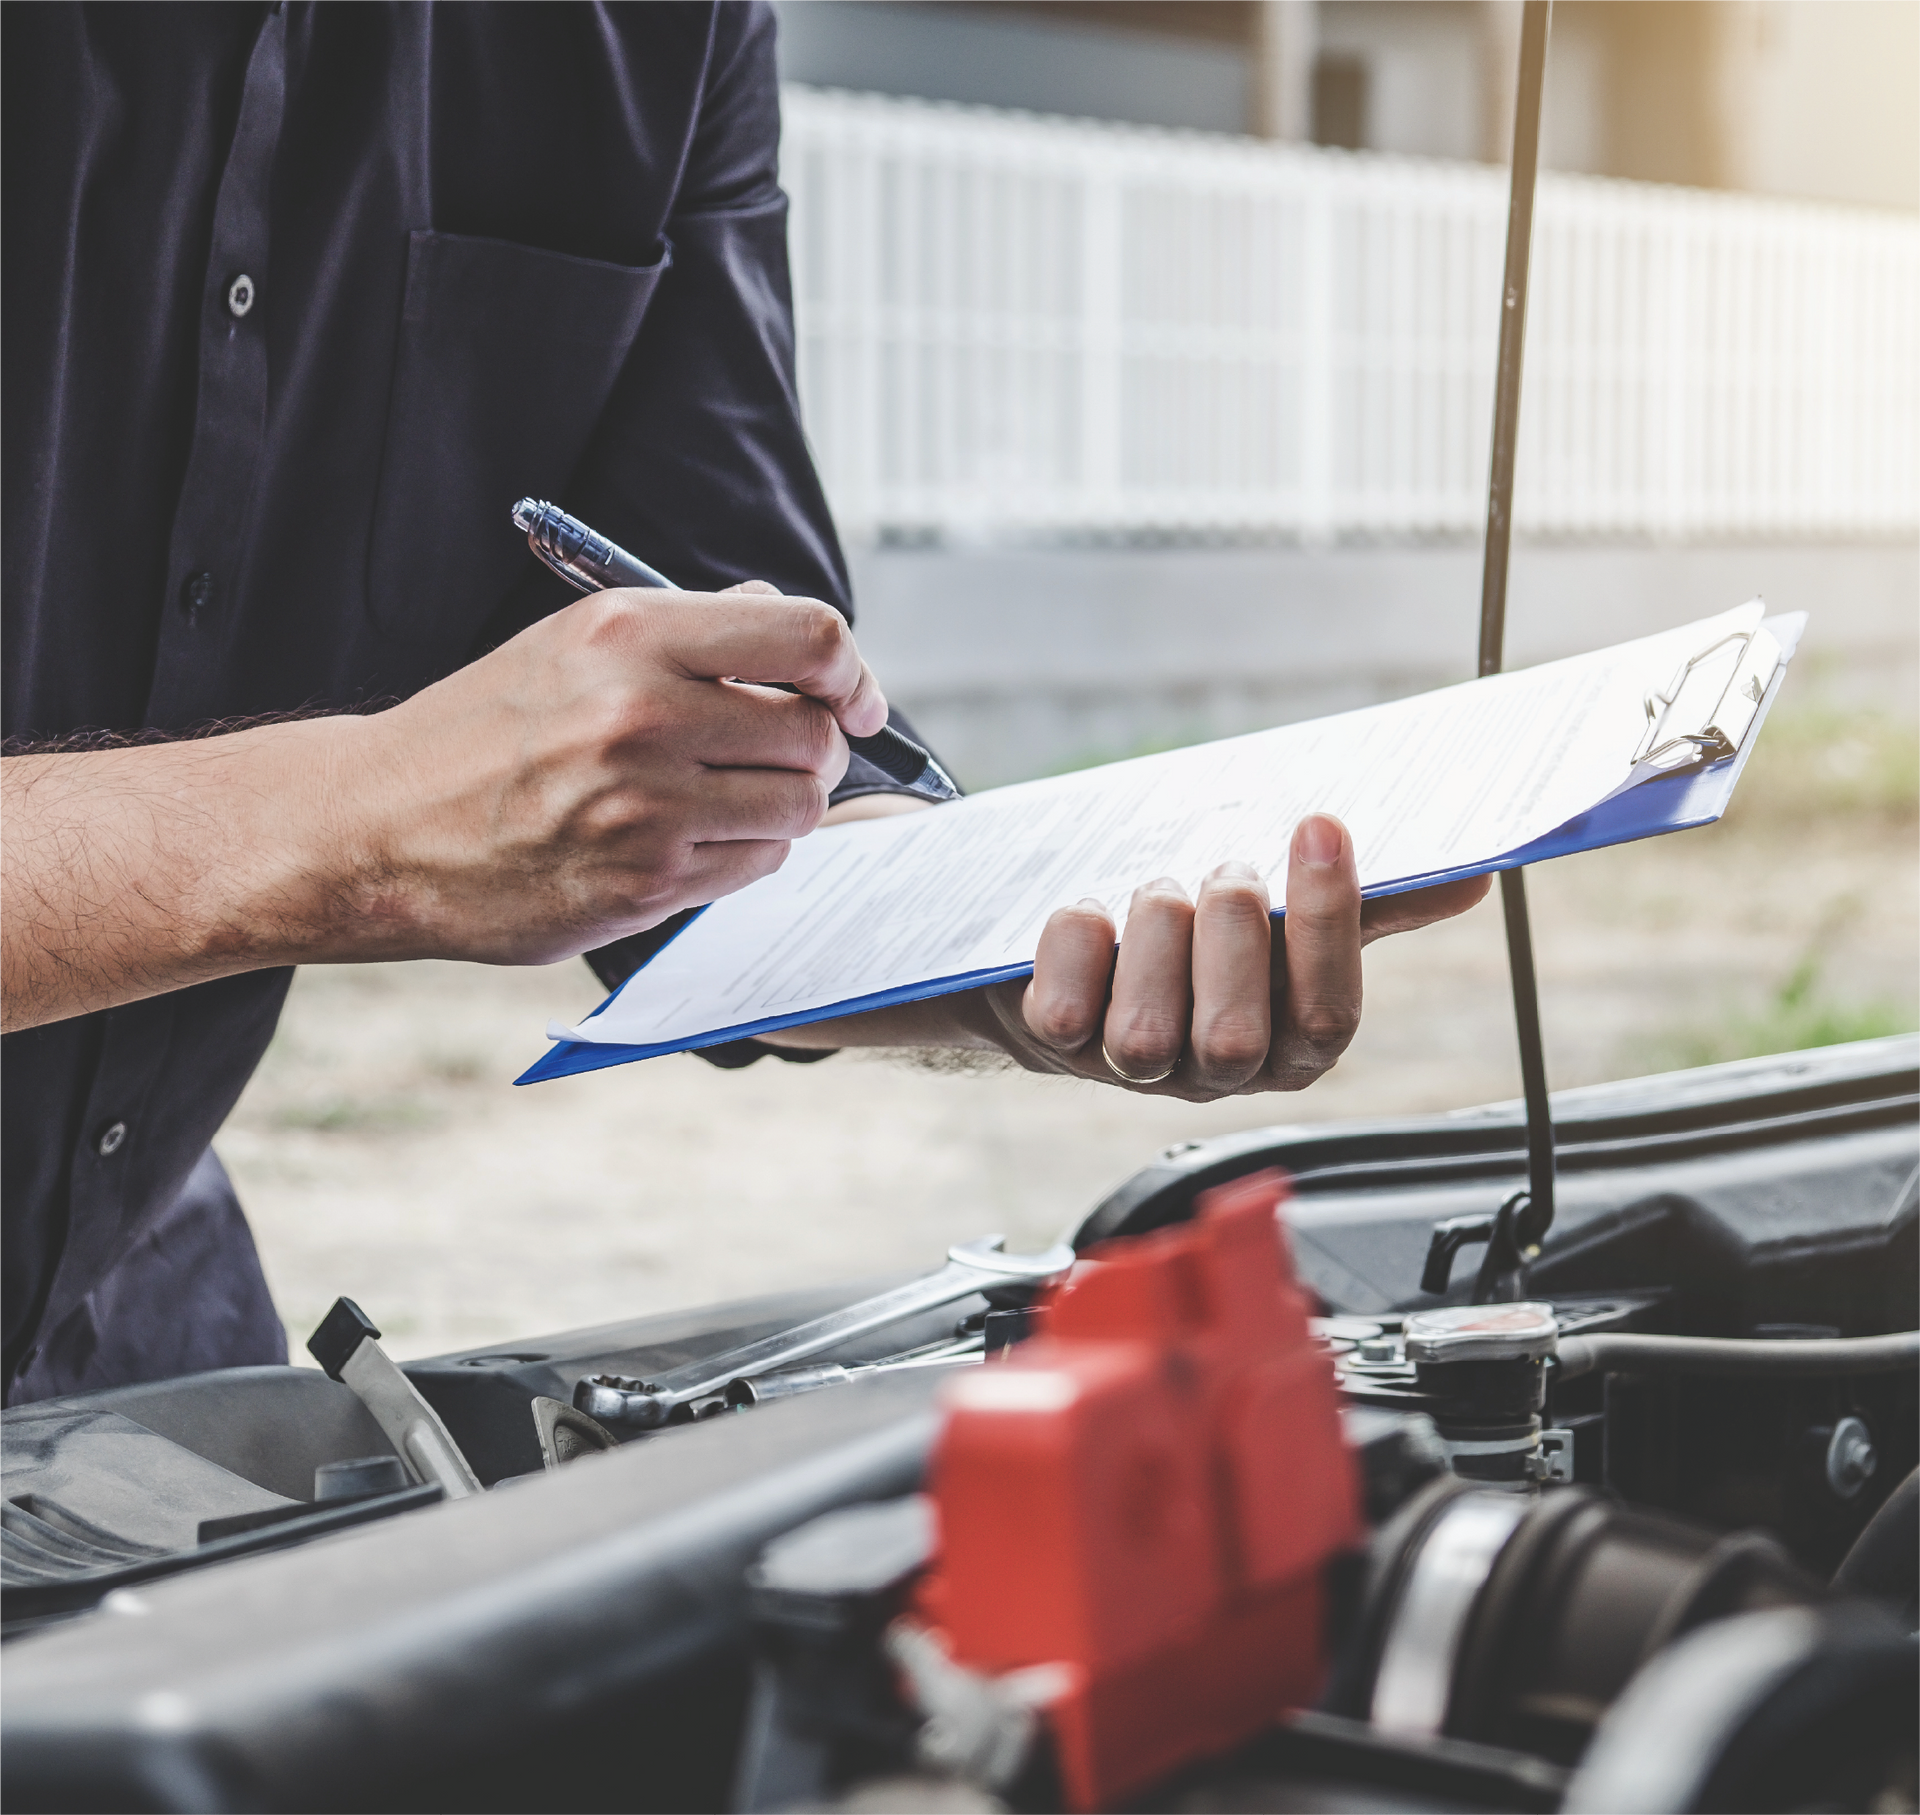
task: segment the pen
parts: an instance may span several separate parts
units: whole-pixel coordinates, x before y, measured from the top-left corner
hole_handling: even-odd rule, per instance
[[[531,550],[544,563],[584,593],[623,586],[680,591],[667,577],[551,503],[526,497],[513,506],[512,522],[527,534]],[[927,751],[889,725],[871,736],[847,736],[849,748],[893,779],[916,792],[941,800],[958,799],[961,790]]]

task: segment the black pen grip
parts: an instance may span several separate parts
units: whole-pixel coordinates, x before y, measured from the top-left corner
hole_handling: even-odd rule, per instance
[[[847,736],[849,749],[899,783],[912,784],[919,782],[928,766],[928,754],[888,725],[877,733],[867,736]]]

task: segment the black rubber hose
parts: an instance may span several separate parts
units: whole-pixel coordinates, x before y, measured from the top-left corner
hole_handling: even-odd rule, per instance
[[[1920,1364],[1920,1331],[1851,1339],[1781,1340],[1722,1339],[1606,1332],[1566,1337],[1557,1346],[1557,1378],[1568,1378],[1592,1371],[1790,1378],[1812,1378],[1900,1372]]]
[[[1920,1575],[1920,1469],[1915,1469],[1897,1486],[1862,1530],[1833,1576],[1832,1585],[1837,1592],[1899,1602],[1911,1611]]]

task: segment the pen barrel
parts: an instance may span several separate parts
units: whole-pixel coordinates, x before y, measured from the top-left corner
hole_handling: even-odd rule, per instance
[[[593,545],[583,549],[568,564],[572,574],[591,581],[595,589],[638,588],[672,591],[681,590],[657,571],[616,545],[596,536]]]

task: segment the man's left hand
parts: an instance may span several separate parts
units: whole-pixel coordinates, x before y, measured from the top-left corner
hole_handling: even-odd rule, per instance
[[[798,1046],[876,1045],[999,1048],[1028,1070],[1078,1076],[1142,1092],[1193,1100],[1305,1088],[1335,1064],[1358,1028],[1362,996],[1361,949],[1374,939],[1459,915],[1486,897],[1490,879],[1475,878],[1362,903],[1351,840],[1337,819],[1313,814],[1294,833],[1286,881],[1286,920],[1275,925],[1268,888],[1250,864],[1224,863],[1204,878],[1195,901],[1171,878],[1145,884],[1132,897],[1123,936],[1102,904],[1090,901],[1054,912],[1040,937],[1032,979],[767,1035],[773,1042]],[[884,811],[911,810],[905,800],[881,796]],[[843,807],[829,818],[855,817]]]
[[[1362,903],[1351,840],[1337,819],[1315,814],[1295,829],[1287,875],[1285,920],[1275,925],[1268,888],[1250,864],[1224,863],[1203,879],[1195,901],[1170,878],[1148,883],[1134,893],[1117,950],[1114,922],[1097,902],[1056,911],[1041,936],[1032,981],[982,991],[1008,1050],[1028,1068],[1068,1073],[1192,1101],[1306,1087],[1334,1065],[1358,1029],[1362,1000],[1361,948],[1372,939],[1457,915],[1485,897],[1489,880],[1480,878]]]

